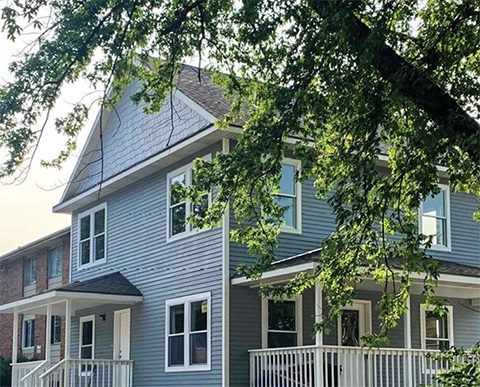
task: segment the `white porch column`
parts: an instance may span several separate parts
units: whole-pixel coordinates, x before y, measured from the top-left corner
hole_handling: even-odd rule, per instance
[[[406,300],[406,310],[404,316],[404,345],[405,349],[412,349],[411,330],[411,301],[410,296]],[[404,377],[405,385],[413,385],[412,372],[412,362],[413,358],[409,352],[404,359],[406,365],[404,368]]]
[[[46,360],[50,361],[51,351],[51,333],[52,313],[52,305],[47,305],[46,323],[45,342],[45,360]]]
[[[323,345],[323,332],[316,331],[315,340],[316,347],[315,350],[315,375],[319,375],[315,377],[315,387],[323,387],[324,378],[323,373],[324,363],[323,348],[320,347]],[[322,286],[320,282],[316,281],[315,284],[315,323],[317,324],[321,322],[323,311],[323,297]]]
[[[66,359],[64,377],[64,386],[70,385],[70,368],[68,360],[70,357],[71,330],[71,315],[72,311],[71,304],[71,300],[66,300],[65,314],[65,318],[64,349],[64,359]]]
[[[17,363],[18,341],[18,332],[19,316],[18,312],[14,312],[13,321],[13,330],[12,351],[12,363],[15,364]]]

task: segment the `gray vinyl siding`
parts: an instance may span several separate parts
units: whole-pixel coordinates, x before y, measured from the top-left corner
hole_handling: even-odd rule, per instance
[[[110,118],[104,128],[103,149],[103,155],[100,151],[100,144],[97,138],[92,139],[98,143],[95,149],[83,158],[81,168],[86,167],[84,173],[76,177],[80,182],[77,192],[72,192],[72,196],[83,192],[99,183],[100,179],[107,179],[118,174],[160,152],[170,146],[178,143],[191,135],[200,131],[211,123],[197,113],[184,102],[175,97],[171,98],[167,97],[164,106],[157,114],[149,115],[144,113],[145,104],[142,102],[137,105],[131,101],[131,95],[139,91],[141,86],[138,82],[133,82],[126,90],[124,95],[116,106],[115,111],[110,113]],[[172,118],[171,104],[175,113]]]
[[[131,357],[134,361],[134,385],[138,387],[155,385],[176,386],[186,385],[213,386],[221,384],[222,316],[222,233],[219,227],[204,231],[167,243],[166,238],[167,185],[166,174],[189,163],[194,157],[202,156],[220,149],[219,144],[131,185],[108,196],[102,202],[107,202],[107,262],[87,269],[78,269],[78,215],[84,208],[72,215],[72,281],[84,280],[119,271],[143,293],[143,302],[132,306],[131,323]],[[211,293],[211,371],[165,373],[165,300],[207,292]],[[113,331],[113,309],[109,309],[107,319],[101,323],[97,317],[96,324],[105,324],[105,330],[97,330],[96,335],[101,340],[96,347],[96,356],[112,357]],[[96,313],[103,312],[101,307]],[[124,305],[115,309],[124,309]]]

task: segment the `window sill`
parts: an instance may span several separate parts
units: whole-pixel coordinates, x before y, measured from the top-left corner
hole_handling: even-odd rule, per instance
[[[182,372],[189,372],[206,371],[210,371],[212,367],[208,364],[204,364],[206,365],[188,366],[168,367],[165,368],[165,372],[167,373]]]
[[[199,229],[195,229],[191,231],[186,231],[182,233],[174,235],[175,236],[167,236],[166,244],[167,243],[174,242],[178,240],[181,240],[186,238],[204,233],[204,232],[212,230],[216,228],[217,227],[213,227],[211,228]]]
[[[285,226],[280,226],[280,232],[284,233],[295,234],[302,234],[301,229],[293,227]]]
[[[429,250],[436,251],[447,252],[451,252],[451,250],[450,246],[436,245],[434,245],[432,244]]]
[[[101,265],[106,263],[107,261],[107,259],[105,257],[104,259],[96,261],[92,263],[80,265],[77,266],[77,270],[79,271],[87,269]]]

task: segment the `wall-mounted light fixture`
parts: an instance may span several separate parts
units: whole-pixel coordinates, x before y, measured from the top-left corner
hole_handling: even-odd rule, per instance
[[[106,314],[100,314],[99,316],[103,322],[104,321],[106,320]]]

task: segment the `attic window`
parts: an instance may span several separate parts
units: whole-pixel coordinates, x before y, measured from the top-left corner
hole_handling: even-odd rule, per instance
[[[106,261],[106,203],[93,208],[79,215],[79,243],[78,247],[79,257],[79,266],[83,267],[99,263]]]

